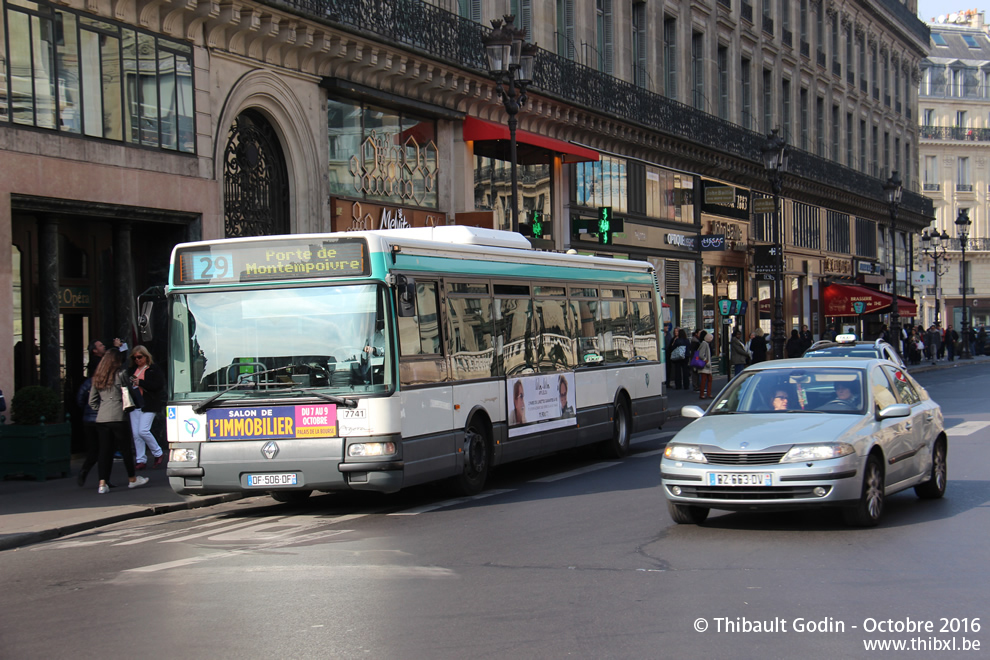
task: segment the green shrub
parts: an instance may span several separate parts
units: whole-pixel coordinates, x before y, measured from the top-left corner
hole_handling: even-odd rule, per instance
[[[58,395],[50,388],[42,386],[29,386],[21,389],[16,392],[11,402],[11,418],[14,424],[31,425],[41,424],[44,417],[44,423],[55,424],[62,422],[60,411],[61,406]]]

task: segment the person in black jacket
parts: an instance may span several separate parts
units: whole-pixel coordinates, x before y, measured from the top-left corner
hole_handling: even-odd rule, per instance
[[[788,358],[797,358],[802,356],[804,352],[802,345],[802,342],[797,329],[792,329],[790,338],[787,341],[785,347],[785,353]]]
[[[165,381],[164,374],[154,363],[150,353],[144,346],[140,345],[134,348],[130,356],[131,367],[128,373],[132,384],[140,392],[142,399],[140,407],[131,411],[130,418],[135,451],[136,469],[144,469],[148,460],[147,450],[151,450],[155,467],[161,466],[164,460],[164,453],[151,430],[151,426],[157,414],[164,411],[165,403]]]
[[[762,331],[752,331],[748,347],[752,357],[751,361],[755,364],[767,360],[767,343]]]

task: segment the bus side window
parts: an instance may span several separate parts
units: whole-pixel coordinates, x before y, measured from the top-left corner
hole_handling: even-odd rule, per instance
[[[603,337],[605,363],[624,363],[633,357],[632,337],[630,332],[624,291],[617,289],[612,290],[603,289],[601,294],[603,298],[612,298],[601,302],[601,316],[599,324],[599,335]]]
[[[537,352],[541,372],[566,371],[574,367],[573,326],[568,315],[569,310],[566,299],[539,299],[535,300],[536,316],[539,322]]]
[[[632,324],[634,349],[637,357],[657,361],[659,356],[657,336],[657,326],[654,305],[652,299],[652,292],[648,291],[630,290],[630,296],[633,300],[630,305],[630,313]]]
[[[589,364],[594,365],[598,364],[603,354],[600,338],[598,332],[600,303],[593,300],[572,300],[571,304],[575,309],[577,320],[577,365]]]
[[[415,312],[412,316],[402,316],[397,319],[400,349],[399,376],[401,386],[448,381],[447,367],[443,357],[440,339],[439,308],[437,293],[437,283],[418,281],[416,285]]]
[[[491,376],[494,357],[494,346],[492,334],[491,299],[487,297],[483,298],[457,297],[447,296],[448,322],[451,326],[450,334],[452,341],[451,369],[452,377],[456,380],[487,378]]]

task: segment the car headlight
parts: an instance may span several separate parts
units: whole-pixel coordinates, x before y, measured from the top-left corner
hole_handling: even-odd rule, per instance
[[[814,461],[825,460],[837,458],[855,453],[854,447],[847,443],[819,443],[821,444],[794,445],[784,456],[781,460],[781,463]]]
[[[674,444],[668,444],[664,451],[664,457],[671,460],[691,462],[706,463],[707,460],[700,447],[694,445]]]

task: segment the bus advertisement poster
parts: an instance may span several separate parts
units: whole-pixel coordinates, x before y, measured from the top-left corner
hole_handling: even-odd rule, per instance
[[[206,439],[211,441],[332,437],[337,436],[337,410],[334,404],[284,406],[211,410],[207,411],[206,432]]]
[[[508,421],[510,438],[547,429],[576,425],[575,408],[574,379],[573,373],[560,373],[544,374],[507,379],[507,396],[510,403]]]

